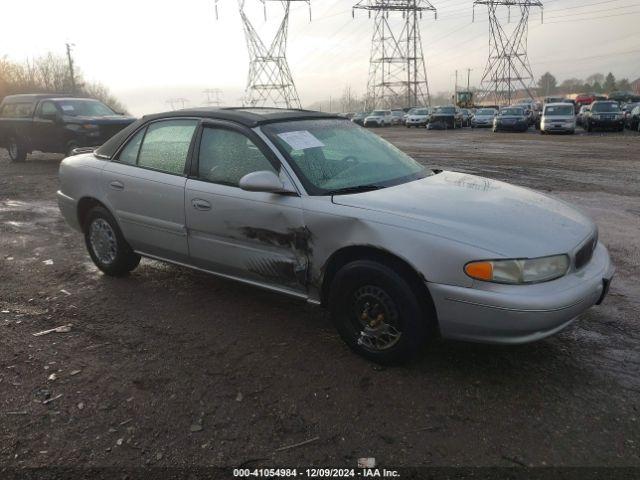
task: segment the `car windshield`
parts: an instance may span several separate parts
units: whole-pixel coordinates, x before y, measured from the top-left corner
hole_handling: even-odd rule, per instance
[[[383,116],[387,113],[384,111],[373,111],[371,114],[371,116]]]
[[[481,109],[476,112],[476,116],[492,116],[495,114],[495,110],[491,109]]]
[[[506,108],[500,111],[500,115],[507,116],[523,116],[524,114],[522,109],[520,108]]]
[[[395,116],[404,116],[405,112],[401,111],[392,111],[392,115]]]
[[[598,113],[603,112],[617,112],[621,111],[617,103],[608,102],[606,103],[594,103],[591,108],[591,111],[594,112]]]
[[[453,114],[455,113],[455,109],[452,107],[437,107],[435,111],[436,114]]]
[[[350,122],[331,119],[276,123],[266,125],[261,128],[287,158],[310,195],[324,195],[359,189],[374,189],[401,184],[431,175],[432,172],[392,145],[378,136]]]
[[[413,109],[411,113],[414,115],[427,115],[428,113],[429,112],[425,109]]]
[[[68,99],[70,100],[59,101],[57,102],[62,110],[64,115],[73,116],[85,116],[89,117],[112,116],[117,114],[104,104],[96,100]]]
[[[551,106],[545,106],[544,116],[569,116],[574,114],[574,107],[568,103],[567,105]]]

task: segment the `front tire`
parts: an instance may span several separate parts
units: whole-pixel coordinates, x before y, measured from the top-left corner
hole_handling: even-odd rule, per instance
[[[8,142],[8,150],[10,158],[12,162],[21,162],[25,161],[27,153],[25,146],[19,141],[17,137],[11,136]]]
[[[357,260],[346,265],[337,273],[332,283],[329,298],[329,307],[334,325],[345,342],[353,351],[375,362],[382,364],[396,364],[404,362],[412,358],[424,343],[428,335],[430,321],[435,323],[435,314],[420,300],[423,294],[405,278],[394,270],[379,262],[368,260]]]
[[[117,277],[124,276],[137,267],[141,257],[134,252],[124,238],[115,219],[105,207],[97,206],[90,211],[85,222],[85,241],[87,249],[95,265],[107,275]]]

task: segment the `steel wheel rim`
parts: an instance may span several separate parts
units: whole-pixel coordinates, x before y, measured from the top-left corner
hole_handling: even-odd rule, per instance
[[[109,223],[105,220],[101,218],[97,218],[91,223],[89,233],[89,238],[92,250],[95,255],[101,263],[108,265],[114,262],[117,255],[117,242],[115,232]]]
[[[377,352],[387,350],[395,346],[401,338],[402,332],[400,326],[400,314],[394,301],[381,287],[367,285],[356,290],[353,295],[353,311],[351,317],[356,332],[358,345],[370,351]]]

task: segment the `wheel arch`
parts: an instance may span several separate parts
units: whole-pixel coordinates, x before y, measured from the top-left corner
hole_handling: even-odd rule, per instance
[[[94,208],[98,206],[105,208],[114,218],[117,223],[117,219],[109,207],[105,204],[96,198],[90,196],[86,196],[81,198],[78,202],[77,209],[77,216],[78,222],[83,232],[85,231],[86,223],[89,212]]]
[[[340,268],[349,263],[358,260],[371,260],[376,261],[391,268],[395,271],[400,272],[404,278],[408,281],[420,299],[424,300],[425,306],[432,310],[434,320],[437,325],[437,317],[433,301],[427,286],[425,276],[406,260],[385,249],[379,247],[367,245],[352,245],[340,249],[333,253],[325,263],[320,291],[320,299],[323,306],[328,304],[329,293],[332,282]]]

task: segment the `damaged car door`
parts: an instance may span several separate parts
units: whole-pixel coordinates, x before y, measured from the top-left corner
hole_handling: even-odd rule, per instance
[[[245,175],[255,172],[272,172],[280,177],[285,183],[289,182],[285,173],[281,174],[279,161],[253,131],[221,122],[203,125],[186,187],[185,205],[191,263],[204,269],[250,282],[301,294],[306,291],[309,240],[304,224],[300,198],[297,194],[242,190],[239,182]]]

